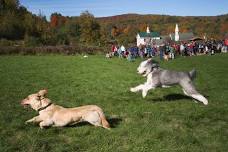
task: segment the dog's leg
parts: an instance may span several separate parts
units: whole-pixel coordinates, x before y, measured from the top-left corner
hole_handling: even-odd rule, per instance
[[[145,98],[147,94],[147,92],[151,89],[155,89],[155,88],[152,84],[146,83],[145,84],[141,84],[141,85],[134,87],[136,88],[131,88],[130,91],[133,92],[137,92],[141,90],[142,90],[142,97]]]
[[[39,123],[40,128],[43,129],[45,127],[47,127],[53,125],[53,122],[49,120],[47,121],[43,121]]]
[[[183,89],[182,89],[185,95],[191,97],[191,95],[190,95]],[[194,100],[196,104],[197,102],[198,104],[197,100]]]
[[[201,102],[203,102],[204,105],[208,105],[208,101],[203,95],[199,94],[192,94],[191,97]]]
[[[76,121],[69,124],[69,126],[73,126],[83,121],[80,120],[78,121]],[[57,125],[53,125],[55,127],[59,127]]]
[[[90,112],[83,117],[83,120],[88,122],[93,125],[98,127],[102,127],[102,123],[99,113],[95,111],[91,112]]]
[[[33,118],[26,121],[25,124],[32,123],[38,123],[42,121],[42,119],[38,116],[34,117]]]
[[[193,94],[189,94],[183,89],[184,94],[197,100],[201,102],[203,102],[204,105],[207,105],[208,104],[208,100],[202,95],[198,93]],[[195,102],[197,103],[196,100]]]
[[[133,88],[130,88],[130,91],[133,92],[137,92],[141,90],[143,90],[144,86],[144,84],[141,84]]]
[[[162,88],[170,88],[172,86],[162,85]]]
[[[191,81],[187,83],[183,83],[179,84],[183,87],[183,90],[186,95],[191,97],[201,102],[205,105],[209,104],[208,103],[208,100],[202,95],[198,93],[198,92],[195,88],[195,87]]]
[[[146,97],[147,93],[150,89],[155,89],[155,87],[151,86],[153,85],[145,84],[142,91],[142,97],[145,98]]]
[[[184,89],[182,89],[184,93],[186,96],[191,96],[188,94],[187,93]]]

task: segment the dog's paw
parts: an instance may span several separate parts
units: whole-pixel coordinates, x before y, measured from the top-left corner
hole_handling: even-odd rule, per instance
[[[145,98],[147,94],[147,92],[146,91],[142,91],[142,97]]]
[[[138,91],[134,88],[130,88],[130,91],[135,93],[136,92]]]
[[[203,102],[204,105],[208,105],[208,101],[206,100],[204,101]]]

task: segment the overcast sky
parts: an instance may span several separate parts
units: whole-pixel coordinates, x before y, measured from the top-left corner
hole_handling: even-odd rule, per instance
[[[100,17],[117,15],[129,13],[146,14],[163,14],[167,15],[188,16],[214,16],[228,13],[228,0],[20,0],[21,5],[25,6],[28,10],[35,14],[38,14],[40,10],[48,19],[51,13],[58,12],[65,16],[79,16],[81,12],[87,10],[91,13],[96,17]]]

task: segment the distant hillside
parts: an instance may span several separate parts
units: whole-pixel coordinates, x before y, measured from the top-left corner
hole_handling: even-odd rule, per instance
[[[192,32],[197,35],[202,37],[205,33],[208,37],[217,38],[223,38],[228,31],[228,14],[217,16],[201,16],[197,17],[193,16],[185,17],[180,16],[158,15],[150,15],[128,14],[124,14],[122,15],[113,16],[107,17],[103,17],[97,18],[98,21],[101,25],[110,26],[117,28],[121,31],[123,31],[127,28],[130,29],[134,29],[138,31],[145,31],[147,25],[149,25],[152,31],[156,31],[162,34],[168,34],[174,32],[175,24],[177,23],[179,24],[180,32]]]
[[[0,46],[18,45],[29,46],[61,45],[78,44],[86,46],[106,46],[110,44],[110,42],[117,42],[125,45],[132,44],[136,44],[136,34],[140,31],[145,31],[147,26],[150,26],[150,31],[154,31],[158,32],[162,35],[167,35],[174,32],[175,24],[178,23],[180,32],[192,32],[197,36],[202,36],[207,35],[208,38],[223,39],[228,32],[228,14],[218,16],[204,17],[186,17],[162,15],[150,15],[128,14],[106,17],[95,18],[94,15],[86,11],[82,12],[80,16],[72,17],[64,16],[57,12],[51,14],[50,21],[47,21],[45,16],[40,13],[39,15],[35,15],[28,11],[24,6],[20,5],[19,0],[0,0]]]

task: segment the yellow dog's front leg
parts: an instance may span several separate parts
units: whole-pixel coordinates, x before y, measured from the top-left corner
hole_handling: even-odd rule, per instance
[[[33,118],[26,121],[25,124],[32,123],[38,123],[42,121],[42,119],[38,116],[34,117]]]
[[[40,121],[39,125],[41,129],[45,128],[46,127],[52,126],[54,124],[53,121],[49,120],[46,120],[41,122]]]

